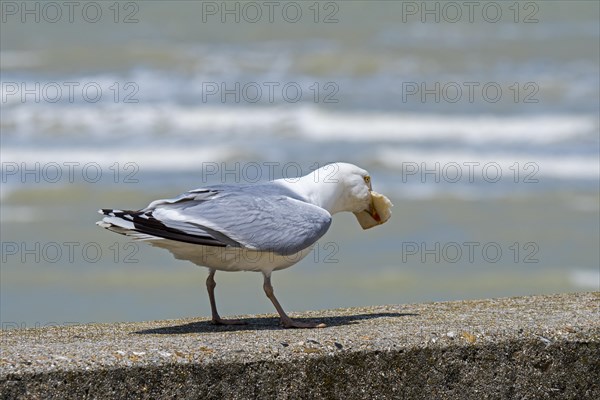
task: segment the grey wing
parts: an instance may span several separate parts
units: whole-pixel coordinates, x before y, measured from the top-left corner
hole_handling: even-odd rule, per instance
[[[167,239],[194,244],[224,247],[228,245],[240,246],[240,244],[216,232],[212,232],[207,228],[191,224],[184,230],[178,229],[172,226],[165,225],[162,221],[156,218],[153,213],[158,209],[181,204],[196,204],[207,201],[217,195],[219,191],[211,189],[196,189],[172,199],[163,199],[152,202],[148,207],[137,211],[110,209],[102,209],[98,211],[105,216],[97,225],[121,234],[127,235],[139,240]]]
[[[326,233],[331,223],[331,216],[326,210],[296,198],[263,190],[259,187],[240,190],[233,187],[229,190],[217,191],[192,191],[175,199],[154,202],[148,208],[141,210],[146,216],[146,222],[137,218],[133,222],[138,231],[172,239],[207,245],[243,247],[263,251],[271,251],[281,255],[291,255],[310,246]],[[151,226],[145,231],[147,221],[152,221]]]

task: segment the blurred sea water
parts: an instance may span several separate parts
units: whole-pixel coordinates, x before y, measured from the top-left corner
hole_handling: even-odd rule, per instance
[[[40,21],[3,8],[0,43],[2,185],[0,190],[2,247],[0,318],[5,325],[176,318],[210,313],[204,287],[205,272],[158,249],[132,244],[95,226],[97,208],[141,208],[153,200],[207,184],[252,182],[304,174],[331,161],[349,161],[370,170],[375,190],[389,196],[396,206],[388,224],[363,232],[351,216],[337,215],[330,231],[303,262],[273,277],[281,301],[292,310],[600,289],[600,135],[600,38],[599,3],[583,1],[480,3],[470,19],[466,8],[458,19],[446,2],[438,2],[439,22],[419,9],[421,2],[294,2],[302,13],[297,22],[289,22],[280,12],[289,2],[281,2],[270,23],[265,2],[228,2],[234,14],[223,14],[222,2],[118,2],[118,16],[108,2],[98,2],[103,17],[93,24],[76,11],[71,23],[66,15],[50,23],[40,3]],[[261,290],[259,274],[221,274],[217,275],[217,296],[222,315],[273,311]],[[500,3],[500,20],[481,12]]]

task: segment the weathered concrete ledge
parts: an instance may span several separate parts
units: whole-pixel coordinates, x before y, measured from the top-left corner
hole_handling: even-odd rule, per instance
[[[282,330],[274,316],[247,316],[248,326],[214,327],[205,319],[132,323],[87,325],[6,331],[1,334],[0,395],[2,399],[127,398],[210,398],[229,399],[252,398],[331,398],[348,399],[385,398],[428,399],[480,399],[505,398],[536,399],[555,398],[600,399],[600,292],[473,301],[384,306],[301,313],[294,316],[325,321],[330,327],[318,330]]]

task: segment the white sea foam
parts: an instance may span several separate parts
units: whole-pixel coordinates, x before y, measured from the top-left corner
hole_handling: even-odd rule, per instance
[[[535,163],[538,169],[535,175],[564,179],[597,179],[600,175],[598,154],[561,154],[556,144],[576,141],[593,143],[597,141],[598,123],[592,115],[506,116],[451,116],[416,114],[329,112],[311,106],[279,107],[184,106],[168,103],[155,105],[147,104],[50,105],[46,104],[9,106],[3,111],[2,132],[4,138],[3,161],[25,162],[94,161],[108,167],[115,162],[138,162],[149,170],[173,170],[194,168],[203,161],[225,161],[250,154],[252,149],[245,148],[244,153],[236,152],[230,142],[224,142],[231,135],[244,138],[284,136],[307,140],[313,143],[346,141],[369,144],[371,155],[367,162],[399,170],[404,162],[429,163],[497,162],[506,172],[515,164]],[[85,139],[91,136],[121,144],[107,149],[72,147],[70,137]],[[10,145],[28,135],[27,142],[39,137],[56,138],[54,150]],[[213,144],[209,147],[190,146],[190,136],[203,141],[206,137]],[[437,150],[427,149],[430,144],[440,145]],[[289,143],[292,148],[297,141],[290,138]],[[344,152],[332,155],[343,158]],[[544,146],[554,146],[550,152]],[[475,145],[479,150],[470,150]]]
[[[182,146],[178,147],[154,147],[147,146],[134,148],[130,147],[123,149],[117,147],[111,148],[43,149],[3,148],[1,152],[3,164],[16,163],[16,175],[20,173],[21,164],[35,171],[36,163],[40,165],[40,170],[51,163],[55,163],[62,167],[68,168],[69,163],[75,163],[72,168],[81,168],[90,163],[95,163],[106,170],[118,163],[122,168],[127,163],[135,163],[140,171],[171,171],[197,169],[201,168],[203,162],[224,162],[237,159],[240,155],[234,150],[223,146],[199,147]]]
[[[575,286],[582,288],[596,290],[600,290],[600,271],[591,269],[576,269],[569,272],[569,279],[571,283]]]
[[[576,179],[596,179],[600,178],[599,160],[597,156],[569,155],[542,155],[531,153],[526,154],[522,153],[492,152],[453,150],[436,151],[405,148],[382,148],[375,154],[375,160],[387,167],[400,170],[410,164],[415,164],[419,171],[427,169],[432,170],[438,165],[442,168],[451,163],[457,163],[464,173],[468,173],[469,163],[478,163],[473,170],[480,171],[485,165],[496,163],[500,168],[501,174],[510,174],[512,179],[518,170],[519,175],[517,179],[522,180],[529,176],[529,182],[542,176],[563,179],[571,178]]]
[[[478,144],[498,143],[503,144],[550,144],[580,138],[594,137],[598,130],[597,119],[591,115],[495,116],[484,115],[474,116],[465,115],[455,116],[432,114],[329,112],[311,106],[231,107],[209,105],[189,106],[162,103],[157,105],[139,104],[105,104],[87,105],[69,104],[66,108],[55,105],[15,106],[7,109],[3,116],[2,129],[6,134],[39,135],[49,134],[146,135],[157,134],[182,135],[206,132],[217,133],[235,133],[245,135],[278,135],[282,133],[296,135],[313,141],[398,142],[443,142]]]
[[[30,135],[67,134],[126,135],[147,135],[167,133],[174,136],[200,132],[233,132],[242,130],[248,133],[260,133],[265,129],[269,129],[287,118],[285,113],[279,114],[271,110],[262,110],[226,108],[213,108],[209,106],[183,107],[171,104],[151,105],[125,104],[126,105],[99,104],[94,107],[74,104],[67,107],[58,108],[45,106],[35,107],[15,107],[6,111],[2,124],[3,130],[7,133]]]
[[[594,117],[565,115],[561,116],[490,116],[486,115],[474,116],[455,116],[420,114],[396,114],[386,113],[338,114],[319,112],[306,110],[301,120],[304,134],[316,140],[328,140],[332,139],[366,141],[414,141],[418,142],[437,141],[459,141],[473,143],[497,142],[504,143],[549,143],[566,140],[593,132],[597,125]]]

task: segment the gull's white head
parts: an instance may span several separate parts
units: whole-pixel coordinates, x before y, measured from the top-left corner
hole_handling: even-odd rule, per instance
[[[345,211],[355,213],[358,218],[359,213],[367,212],[376,222],[381,220],[373,203],[371,177],[367,171],[353,164],[337,162],[322,167],[303,177],[294,188],[300,192],[308,201],[327,210],[332,214]]]
[[[371,182],[371,177],[367,171],[352,164],[344,163],[332,163],[320,169],[327,173],[322,180],[323,185],[337,186],[333,194],[329,190],[325,191],[331,193],[334,200],[330,211],[332,214],[343,211],[354,212],[359,212],[369,209],[372,202],[370,193],[372,189]]]

